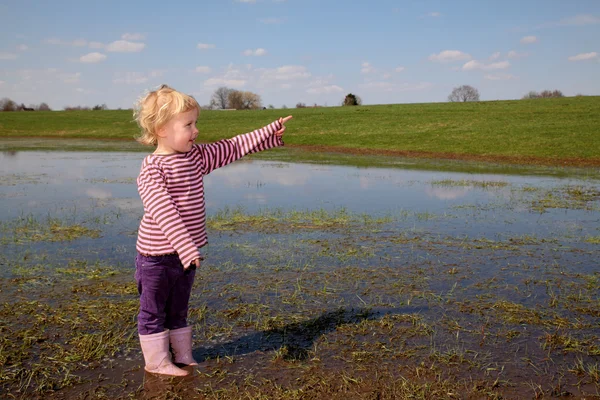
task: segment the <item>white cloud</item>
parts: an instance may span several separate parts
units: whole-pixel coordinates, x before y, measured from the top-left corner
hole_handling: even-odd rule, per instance
[[[197,48],[201,50],[214,49],[216,46],[213,44],[202,43],[198,43],[197,46]]]
[[[406,69],[404,68],[406,67],[400,66],[395,68],[395,72],[402,72]]]
[[[525,44],[530,44],[538,42],[538,38],[535,36],[526,36],[522,38],[521,37],[520,43]]]
[[[56,38],[48,38],[44,40],[44,43],[55,45],[59,45],[64,43],[60,40],[61,39]]]
[[[2,86],[5,82],[4,81],[0,81],[0,86]]]
[[[119,74],[113,79],[113,83],[120,84],[127,84],[132,85],[145,83],[148,81],[148,77],[144,74],[140,72],[127,72],[123,74]]]
[[[496,62],[498,63],[484,64],[475,60],[471,60],[463,65],[462,70],[466,71],[471,70],[482,70],[486,71],[488,70],[505,69],[510,67],[510,63],[508,61]]]
[[[236,79],[214,78],[209,78],[211,79],[207,79],[204,83],[204,86],[218,86],[237,87],[241,87],[245,86],[246,82],[245,80],[240,79]]]
[[[369,62],[363,62],[361,65],[361,73],[363,74],[367,74],[375,72],[375,70]]]
[[[437,54],[433,54],[429,56],[428,60],[435,62],[440,62],[444,63],[471,59],[471,56],[469,54],[456,50],[445,50]]]
[[[22,51],[27,51],[29,49],[27,45],[23,44],[17,46],[17,50]]]
[[[311,75],[304,66],[293,65],[289,65],[271,69],[262,69],[256,70],[262,73],[261,78],[262,81],[283,81],[303,79],[309,78]]]
[[[87,41],[83,39],[78,39],[68,42],[70,41],[64,41],[60,39],[56,38],[52,37],[54,38],[48,38],[44,40],[44,43],[55,45],[64,45],[76,47],[82,47],[87,45]]]
[[[580,61],[596,59],[598,58],[598,53],[596,52],[590,52],[588,53],[582,53],[568,58],[569,61]]]
[[[152,78],[161,77],[164,73],[166,71],[160,70],[151,70],[148,75]]]
[[[96,52],[92,52],[92,53],[87,54],[79,58],[79,61],[83,63],[97,63],[103,61],[107,58],[107,56],[101,53]]]
[[[104,49],[102,48],[106,47],[103,43],[99,42],[89,42],[88,46],[91,48],[96,49]]]
[[[329,85],[327,86],[319,87],[315,87],[307,89],[307,93],[316,94],[327,94],[334,93],[343,92],[342,88],[336,85]]]
[[[427,16],[432,17],[440,17],[442,14],[439,12],[431,12],[427,14]]]
[[[237,2],[242,3],[252,4],[256,3],[256,0],[236,0]]]
[[[512,50],[507,53],[508,58],[514,59],[526,57],[530,54],[526,53],[519,53],[513,50]]]
[[[513,75],[509,74],[488,74],[484,76],[485,79],[492,80],[510,80],[515,79],[517,78]]]
[[[134,72],[116,73],[113,79],[113,83],[120,84],[125,84],[132,85],[147,83],[150,79],[159,77],[163,75],[163,70],[152,70],[147,73],[139,72]]]
[[[121,39],[128,41],[138,41],[143,40],[145,39],[145,35],[138,33],[126,33],[122,35]]]
[[[594,24],[600,24],[600,18],[593,15],[587,14],[581,14],[575,16],[563,19],[557,25],[568,26],[572,25],[579,26]]]
[[[80,80],[81,74],[82,73],[79,72],[75,73],[67,73],[59,74],[59,78],[63,81],[62,82],[71,84],[72,83],[78,83]]]
[[[126,41],[124,40],[119,40],[111,43],[106,46],[106,50],[110,52],[138,52],[142,51],[145,47],[144,43]]]
[[[270,18],[265,18],[260,20],[261,23],[266,24],[281,24],[285,22],[285,18],[278,18],[272,17]]]
[[[17,58],[18,57],[17,54],[11,53],[0,52],[0,60],[13,60]]]
[[[500,58],[501,54],[500,52],[496,52],[492,54],[489,58],[490,61],[496,60],[496,59]]]
[[[254,50],[250,49],[245,50],[242,54],[246,56],[263,56],[267,54],[267,52],[265,49],[261,48],[258,48]]]
[[[197,66],[195,69],[196,72],[201,73],[209,73],[211,72],[211,68],[207,66]]]
[[[410,83],[406,83],[398,84],[390,82],[369,82],[367,83],[361,84],[358,86],[362,89],[376,91],[394,92],[411,91],[416,91],[427,90],[433,86],[430,82]]]

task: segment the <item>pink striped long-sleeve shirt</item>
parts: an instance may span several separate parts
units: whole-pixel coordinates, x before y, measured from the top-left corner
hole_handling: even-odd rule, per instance
[[[165,155],[148,155],[144,160],[137,180],[138,190],[144,206],[144,214],[139,227],[136,249],[140,254],[151,255],[162,255],[176,252],[184,266],[190,265],[191,261],[202,256],[198,249],[208,243],[205,225],[206,218],[203,181],[203,176],[214,170],[239,159],[245,155],[283,145],[283,140],[274,133],[283,127],[278,120],[266,126],[249,133],[222,140],[211,144],[194,145],[190,152]]]

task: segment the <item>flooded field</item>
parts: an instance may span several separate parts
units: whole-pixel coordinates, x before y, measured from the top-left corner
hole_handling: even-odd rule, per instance
[[[55,398],[59,399],[138,398],[392,399],[397,398],[600,398],[600,180],[592,177],[561,177],[420,171],[395,168],[364,168],[256,160],[240,161],[205,177],[210,245],[203,250],[206,260],[196,276],[188,322],[194,327],[194,355],[201,363],[192,377],[173,379],[146,376],[136,331],[137,293],[133,278],[136,232],[143,208],[134,184],[144,153],[38,152],[0,153],[0,244],[0,398]]]

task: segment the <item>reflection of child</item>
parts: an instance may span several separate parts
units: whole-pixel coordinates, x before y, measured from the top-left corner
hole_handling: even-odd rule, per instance
[[[146,371],[159,374],[183,376],[189,373],[173,364],[198,365],[192,356],[192,327],[187,325],[188,304],[196,270],[202,257],[198,249],[208,243],[205,226],[205,210],[203,176],[248,154],[283,145],[282,136],[285,130],[285,123],[293,117],[282,118],[258,130],[210,144],[193,144],[199,133],[196,125],[200,110],[196,100],[163,84],[158,90],[149,93],[138,102],[134,115],[142,131],[138,141],[147,145],[156,145],[156,150],[144,159],[137,181],[138,189],[145,210],[138,232],[135,276],[140,296],[140,309],[138,317],[138,330]],[[172,349],[174,357],[172,362],[169,345]]]

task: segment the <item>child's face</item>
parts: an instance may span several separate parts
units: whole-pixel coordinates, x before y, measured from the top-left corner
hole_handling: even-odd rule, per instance
[[[177,114],[166,123],[158,132],[158,145],[155,153],[160,154],[184,153],[190,151],[198,134],[198,130],[196,124],[198,117],[198,112],[195,108],[188,111]]]

